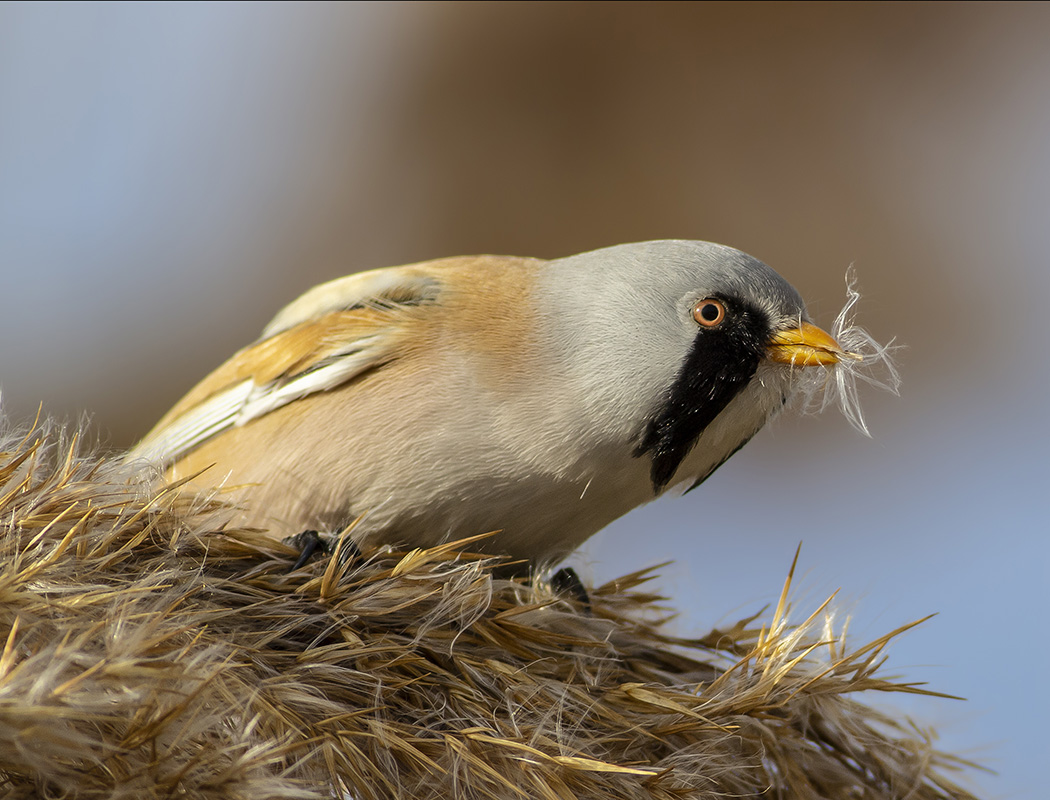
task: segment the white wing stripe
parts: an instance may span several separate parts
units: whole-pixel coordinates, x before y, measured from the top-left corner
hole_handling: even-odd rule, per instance
[[[314,393],[328,390],[338,386],[378,363],[373,348],[367,348],[340,356],[324,366],[312,369],[285,383],[279,382],[253,388],[231,424],[240,426],[294,401]]]
[[[165,465],[175,462],[204,441],[232,427],[240,426],[305,396],[334,388],[381,362],[382,349],[376,345],[383,337],[375,335],[355,341],[353,351],[341,354],[328,363],[308,371],[286,382],[278,380],[261,386],[248,379],[210,398],[179,417],[155,435],[142,440],[127,456],[132,460],[142,459]]]
[[[159,463],[170,463],[177,460],[204,440],[231,426],[239,411],[255,387],[252,380],[248,379],[218,394],[179,417],[155,435],[142,440],[129,454],[130,459],[142,459]]]

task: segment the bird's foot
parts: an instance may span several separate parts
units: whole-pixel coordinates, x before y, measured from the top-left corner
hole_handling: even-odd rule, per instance
[[[579,603],[585,612],[589,614],[591,610],[591,605],[589,595],[576,571],[570,567],[563,567],[551,575],[550,584],[553,591],[558,594],[568,595]]]
[[[338,547],[340,538],[338,534],[322,534],[315,530],[310,529],[286,538],[282,542],[300,551],[299,556],[290,571],[294,572],[307,563],[316,554],[323,556],[332,556],[339,549],[339,562],[345,564],[357,560],[361,554],[356,544],[348,538],[343,541],[342,546]]]

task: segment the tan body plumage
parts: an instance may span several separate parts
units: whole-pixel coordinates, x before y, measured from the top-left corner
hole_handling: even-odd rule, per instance
[[[442,260],[354,275],[315,288],[281,312],[256,342],[237,353],[189,393],[134,450],[131,455],[165,463],[170,480],[192,476],[198,486],[226,485],[245,509],[244,521],[286,536],[310,527],[334,532],[361,516],[354,533],[419,546],[499,529],[488,549],[535,561],[561,558],[602,526],[673,485],[698,483],[757,431],[791,393],[792,366],[834,362],[835,342],[804,321],[804,309],[795,291],[766,266],[732,249],[696,242],[653,242],[608,249],[556,261],[488,256]],[[696,302],[722,296],[737,299],[768,323],[761,363],[690,442],[673,430],[646,450],[645,439],[684,377],[684,364],[699,342]],[[656,454],[670,447],[668,478],[656,480]],[[704,397],[686,400],[703,410]]]

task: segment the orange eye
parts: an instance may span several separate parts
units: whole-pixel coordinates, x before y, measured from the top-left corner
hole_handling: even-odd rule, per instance
[[[724,304],[719,300],[712,298],[707,298],[698,302],[694,307],[692,314],[695,321],[700,325],[704,327],[715,327],[722,323],[726,315],[726,310]]]

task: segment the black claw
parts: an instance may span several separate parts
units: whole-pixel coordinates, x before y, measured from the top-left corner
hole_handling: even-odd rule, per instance
[[[580,578],[574,569],[570,567],[564,567],[553,573],[550,579],[551,588],[558,594],[567,594],[577,601],[588,614],[591,610],[591,605],[588,593]]]
[[[299,556],[290,571],[294,572],[304,565],[316,554],[324,556],[331,556],[335,551],[339,539],[335,536],[322,534],[315,530],[307,530],[287,538],[283,542],[300,551]],[[339,549],[339,564],[348,564],[358,559],[362,555],[354,540],[347,538]]]
[[[284,543],[300,550],[300,554],[290,571],[294,572],[307,563],[315,553],[319,551],[323,554],[330,552],[329,543],[315,530],[307,530],[285,539]]]

